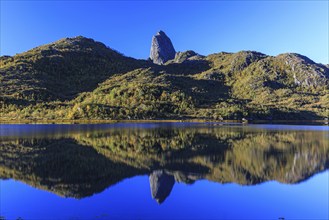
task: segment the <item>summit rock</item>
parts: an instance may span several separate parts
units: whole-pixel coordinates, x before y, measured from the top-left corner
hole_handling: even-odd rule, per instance
[[[150,58],[153,62],[153,63],[161,65],[165,63],[169,60],[171,60],[175,58],[175,56],[176,52],[170,39],[163,31],[159,31],[157,34],[152,37],[152,40],[150,54]]]

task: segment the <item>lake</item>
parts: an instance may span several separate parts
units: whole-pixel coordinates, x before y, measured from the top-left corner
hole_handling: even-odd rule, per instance
[[[58,125],[0,125],[0,219],[196,219],[329,219],[328,189],[329,181],[329,127],[321,125],[252,125],[209,123],[112,123],[114,124]]]

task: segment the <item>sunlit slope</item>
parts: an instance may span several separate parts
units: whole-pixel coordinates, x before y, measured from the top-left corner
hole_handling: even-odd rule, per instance
[[[19,100],[29,102],[40,101],[69,100],[73,98],[78,94],[85,91],[89,91],[97,87],[97,84],[114,74],[126,72],[140,66],[140,63],[136,60],[125,56],[101,43],[88,38],[80,37],[62,39],[53,43],[41,46],[20,54],[18,54],[12,57],[6,56],[1,57],[1,96],[14,101]]]
[[[329,71],[326,65],[318,64],[304,56],[292,53],[281,54],[275,57],[252,51],[243,51],[236,53],[220,53],[202,56],[192,51],[178,52],[174,60],[170,60],[163,65],[156,65],[149,61],[129,58],[107,47],[102,43],[83,37],[63,39],[53,43],[35,48],[27,52],[10,57],[6,56],[1,56],[0,81],[0,102],[2,110],[1,119],[159,119],[184,119],[188,118],[209,119],[319,119],[329,117]]]

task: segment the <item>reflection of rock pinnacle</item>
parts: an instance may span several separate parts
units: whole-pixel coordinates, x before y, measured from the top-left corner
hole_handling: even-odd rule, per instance
[[[168,197],[175,183],[175,180],[173,176],[169,174],[162,170],[156,170],[151,173],[149,177],[151,192],[153,200],[154,199],[160,204]]]

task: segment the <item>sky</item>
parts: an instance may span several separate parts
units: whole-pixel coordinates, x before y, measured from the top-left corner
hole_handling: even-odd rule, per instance
[[[316,62],[329,64],[329,1],[222,1],[90,1],[57,1],[53,0],[43,1],[18,1],[0,0],[1,4],[0,38],[0,55],[14,55],[28,50],[40,45],[52,42],[67,37],[72,37],[80,35],[100,41],[112,48],[130,57],[146,59],[149,55],[152,36],[162,29],[170,37],[177,51],[193,50],[200,54],[205,55],[218,52],[235,52],[243,50],[254,50],[270,55],[277,55],[281,53],[292,52],[303,54]]]

